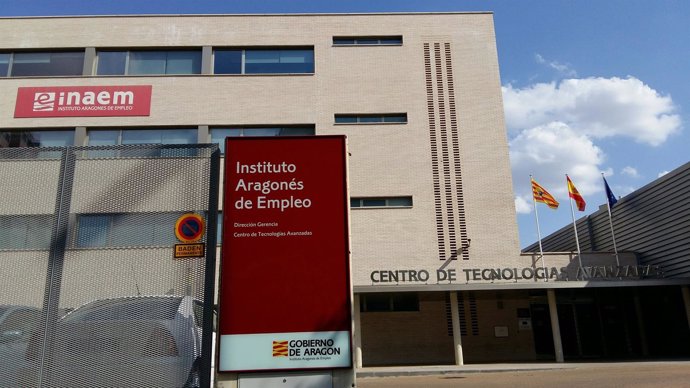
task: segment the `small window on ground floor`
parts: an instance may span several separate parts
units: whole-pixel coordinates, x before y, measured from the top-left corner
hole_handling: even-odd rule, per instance
[[[373,293],[371,294],[362,294],[360,300],[360,311],[365,312],[388,312],[419,311],[419,299],[417,293]]]

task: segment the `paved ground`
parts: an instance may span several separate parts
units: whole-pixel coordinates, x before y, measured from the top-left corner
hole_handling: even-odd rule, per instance
[[[577,387],[596,388],[622,387],[627,388],[659,387],[668,388],[690,388],[690,361],[670,361],[666,362],[593,363],[569,364],[489,364],[478,366],[450,367],[443,368],[435,367],[418,367],[402,368],[398,371],[393,368],[365,368],[359,371],[357,382],[359,388],[403,388],[478,387],[484,388],[511,387],[515,388],[528,387],[532,388],[551,387],[573,388]]]

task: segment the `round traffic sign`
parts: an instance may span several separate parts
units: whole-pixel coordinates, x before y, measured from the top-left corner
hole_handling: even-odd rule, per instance
[[[205,231],[205,222],[202,216],[192,213],[188,213],[179,217],[175,226],[175,234],[178,239],[183,242],[193,242],[201,239]]]

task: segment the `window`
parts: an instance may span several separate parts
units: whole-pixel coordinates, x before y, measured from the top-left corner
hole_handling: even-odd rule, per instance
[[[197,144],[197,129],[163,128],[156,129],[122,129],[100,130],[90,130],[88,133],[88,145],[95,146],[130,145],[141,144]],[[196,149],[191,149],[181,148],[179,149],[142,149],[112,150],[92,150],[88,151],[89,157],[100,158],[104,158],[117,156],[128,157],[153,157],[194,156],[198,153]]]
[[[137,144],[197,144],[197,129],[123,129],[121,130],[93,130],[89,131],[89,138],[88,145],[98,146],[99,145],[114,145]]]
[[[62,52],[26,52],[0,53],[0,76],[22,77],[25,76],[73,76],[82,75],[84,62],[84,51],[66,51]]]
[[[179,50],[169,51],[159,50],[151,51],[131,50],[129,51],[99,51],[98,56],[97,75],[152,75],[175,74],[200,74],[201,70],[201,50]]]
[[[76,233],[73,245],[80,248],[113,247],[151,246],[171,246],[177,242],[174,232],[175,222],[182,213],[124,213],[122,214],[84,214],[78,216]]]
[[[366,46],[375,45],[402,45],[403,40],[402,36],[360,36],[358,37],[333,37],[333,45],[339,46],[344,45],[368,45]]]
[[[313,48],[304,49],[216,49],[214,52],[214,74],[268,74],[297,73],[314,73],[314,55]]]
[[[334,116],[336,124],[370,124],[395,123],[402,124],[407,123],[407,113],[392,113],[390,114],[337,114]]]
[[[315,134],[315,130],[313,126],[296,126],[294,127],[250,127],[228,128],[212,128],[210,131],[212,144],[213,143],[219,144],[221,153],[225,152],[225,146],[224,139],[227,137],[232,137],[255,136],[260,137],[283,136],[310,136]]]
[[[396,294],[380,293],[374,294],[364,294],[361,296],[360,311],[365,312],[410,312],[419,311],[419,301],[417,293],[398,293]]]
[[[403,197],[387,197],[365,198],[354,198],[354,197],[350,199],[350,208],[375,207],[412,207],[412,196],[405,196]]]
[[[8,216],[4,215],[0,217],[0,250],[27,250],[38,249],[42,250],[49,249],[50,243],[52,224],[52,215],[16,215]]]
[[[73,145],[74,139],[74,131],[54,130],[29,131],[23,130],[18,130],[16,131],[4,131],[0,132],[0,148],[21,147],[52,147],[69,146]]]

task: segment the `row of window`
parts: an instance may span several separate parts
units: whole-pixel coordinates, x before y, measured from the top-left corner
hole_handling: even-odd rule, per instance
[[[70,246],[77,248],[135,247],[170,246],[178,242],[172,232],[175,222],[183,214],[176,212],[159,213],[79,214],[76,218],[77,227],[70,239]],[[24,250],[31,249],[44,250],[49,249],[53,215],[22,215],[20,216],[0,216],[0,250]],[[409,207],[412,203],[412,197],[394,197],[394,202],[388,202],[389,198],[379,198],[374,200],[391,204],[371,205],[378,207]],[[216,240],[219,245],[222,240],[222,214],[218,214]],[[406,198],[405,205],[395,204],[401,198]],[[366,201],[366,198],[352,198],[351,201]]]
[[[201,74],[202,49],[148,50],[138,49],[132,50],[101,49],[96,52],[95,75],[170,75]],[[213,52],[213,74],[314,74],[314,47],[284,47],[282,48],[216,48]],[[69,51],[30,51],[0,52],[0,77],[53,76],[78,76],[84,73],[85,50]],[[358,37],[333,37],[333,46],[369,46],[402,45],[402,36],[362,36]]]
[[[198,131],[194,128],[130,128],[126,129],[99,129],[89,130],[87,145],[98,146],[139,144],[196,144],[198,140]],[[69,146],[74,144],[74,131],[68,130],[15,130],[13,131],[0,131],[0,148],[15,147],[50,147]],[[316,135],[314,126],[259,127],[209,128],[211,143],[219,144],[222,153],[224,153],[224,138],[229,137],[255,136],[260,137],[285,136],[307,136]],[[344,115],[336,115],[336,123],[345,124],[393,122],[406,123],[406,114],[402,114],[405,121],[364,121],[352,122],[338,121],[338,117]],[[356,117],[373,116],[369,115],[352,115]],[[390,115],[380,115],[375,117],[385,117]]]
[[[87,145],[96,146],[142,144],[196,144],[198,139],[197,129],[189,128],[159,128],[153,129],[146,128],[142,129],[119,129],[89,130]],[[69,146],[74,144],[74,131],[60,130],[37,130],[33,131],[0,131],[0,148],[15,147],[50,147]],[[225,152],[223,138],[228,137],[255,136],[307,136],[316,134],[313,126],[295,126],[293,127],[250,127],[228,128],[210,128],[210,142],[219,144],[221,152]]]

